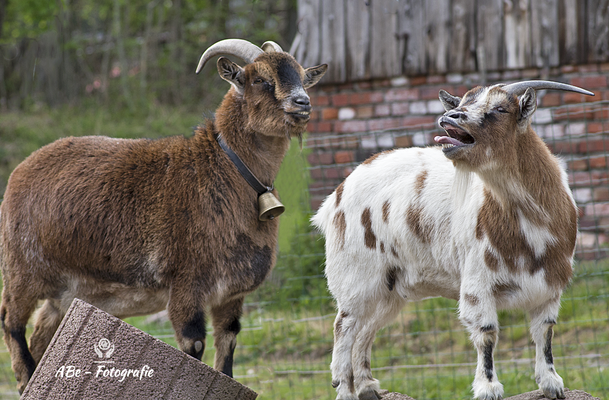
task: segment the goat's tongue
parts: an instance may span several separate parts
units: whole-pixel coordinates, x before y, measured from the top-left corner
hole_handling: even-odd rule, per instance
[[[456,146],[460,146],[464,144],[463,143],[449,136],[434,136],[434,141],[439,144],[451,144]]]

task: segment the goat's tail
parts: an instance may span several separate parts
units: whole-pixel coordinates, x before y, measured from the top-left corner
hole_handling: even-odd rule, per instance
[[[311,221],[312,225],[316,227],[324,236],[327,236],[329,226],[334,209],[334,206],[336,193],[334,192],[326,198],[316,213],[311,217]]]

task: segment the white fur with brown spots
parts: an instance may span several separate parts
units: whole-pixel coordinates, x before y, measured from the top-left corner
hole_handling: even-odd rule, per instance
[[[547,398],[564,398],[563,381],[554,368],[551,350],[552,328],[557,319],[561,293],[570,280],[577,228],[577,209],[570,190],[564,165],[552,154],[530,126],[530,119],[536,108],[535,87],[582,91],[571,86],[534,82],[473,88],[462,99],[441,91],[439,96],[447,111],[438,121],[447,133],[434,139],[444,147],[414,148],[387,151],[372,157],[357,168],[324,202],[312,221],[326,237],[326,274],[329,288],[337,302],[338,310],[334,328],[335,341],[331,366],[333,381],[340,400],[378,400],[379,382],[372,377],[370,366],[371,348],[376,332],[393,319],[406,302],[436,295],[459,300],[459,318],[469,331],[478,353],[477,367],[473,385],[474,398],[501,399],[504,391],[493,366],[493,353],[499,330],[497,310],[522,307],[531,316],[531,333],[536,346],[536,380]]]

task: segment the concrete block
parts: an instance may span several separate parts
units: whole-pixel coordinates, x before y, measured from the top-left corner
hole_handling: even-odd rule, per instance
[[[70,307],[24,392],[21,399],[73,400],[80,399],[150,399],[253,400],[258,396],[255,392],[229,377],[175,348],[145,333],[117,318],[79,299],[75,299]]]

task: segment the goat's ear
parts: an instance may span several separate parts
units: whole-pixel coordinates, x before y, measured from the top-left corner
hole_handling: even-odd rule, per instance
[[[457,108],[461,101],[461,98],[457,96],[454,96],[450,94],[444,90],[440,90],[439,93],[439,99],[441,102],[443,106],[446,111],[449,111],[455,108]]]
[[[523,95],[519,98],[519,111],[518,122],[523,123],[527,122],[532,116],[536,110],[537,106],[536,95],[536,91],[532,88],[528,88]]]
[[[305,76],[303,82],[303,88],[307,89],[317,84],[322,77],[326,73],[328,66],[327,64],[323,64],[318,66],[312,67],[305,69]]]
[[[238,65],[228,59],[224,57],[220,57],[217,62],[217,66],[220,77],[231,84],[239,94],[243,94],[245,82],[244,75],[244,69]]]

